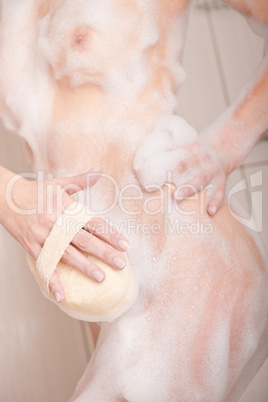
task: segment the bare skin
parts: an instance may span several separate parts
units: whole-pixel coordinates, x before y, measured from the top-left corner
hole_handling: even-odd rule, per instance
[[[12,189],[12,199],[14,204],[21,209],[20,215],[12,210],[8,205],[5,197],[5,189],[10,179],[14,178],[15,174],[1,167],[0,170],[0,182],[1,190],[0,194],[4,195],[0,199],[0,222],[6,229],[24,248],[29,253],[37,260],[41,249],[53,225],[58,217],[69,205],[75,201],[72,197],[72,195],[88,186],[94,185],[99,178],[101,173],[100,169],[93,169],[90,173],[90,175],[84,174],[68,178],[58,178],[44,184],[44,190],[48,186],[54,185],[54,192],[44,192],[45,208],[43,213],[34,213],[27,215],[23,212],[30,209],[37,210],[38,204],[38,183],[35,181],[29,181],[19,177],[17,182]],[[101,269],[82,254],[79,249],[94,255],[109,264],[115,269],[123,269],[125,265],[125,260],[114,250],[127,251],[129,243],[124,236],[114,229],[100,231],[107,225],[102,219],[92,219],[85,228],[80,231],[75,237],[70,245],[66,250],[62,259],[78,269],[93,280],[99,282],[105,279],[103,272]],[[59,280],[57,271],[55,271],[50,281],[50,289],[56,301],[60,303],[64,300],[64,290]]]
[[[208,185],[213,183],[213,190],[207,205],[207,211],[212,216],[217,212],[223,201],[225,193],[226,181],[227,176],[241,164],[254,145],[267,133],[268,127],[268,116],[267,112],[268,96],[268,56],[266,56],[259,68],[253,76],[251,81],[251,85],[241,98],[232,106],[230,111],[224,115],[220,125],[216,126],[212,125],[203,131],[200,135],[199,141],[195,144],[191,145],[187,150],[193,155],[189,159],[179,163],[175,174],[185,173],[190,168],[195,167],[199,167],[201,171],[191,182],[188,182],[183,194],[178,194],[174,190],[174,199],[177,195],[181,199],[190,196]],[[268,37],[268,3],[260,0],[247,1],[239,0],[222,0],[226,3],[233,7],[247,17],[251,18],[255,21],[267,26],[267,39]]]
[[[137,1],[115,3],[127,36],[129,48],[125,45],[116,20],[111,20],[97,38],[103,46],[94,48],[94,29],[77,26],[72,29],[55,25],[51,35],[53,45],[55,37],[64,37],[69,46],[59,46],[56,60],[50,70],[51,77],[55,82],[52,103],[51,125],[47,131],[46,143],[47,147],[42,156],[46,169],[55,172],[61,169],[67,174],[84,171],[89,166],[102,166],[104,171],[116,181],[121,197],[110,217],[116,221],[128,222],[130,216],[134,218],[136,229],[156,224],[160,231],[147,234],[141,231],[131,236],[130,260],[140,280],[141,290],[137,301],[129,311],[110,324],[103,325],[96,349],[73,400],[86,397],[88,401],[146,401],[147,388],[151,389],[150,400],[219,401],[235,401],[267,356],[267,272],[263,256],[254,239],[230,214],[226,203],[220,207],[224,194],[226,177],[241,161],[268,127],[265,113],[257,118],[250,113],[252,107],[262,110],[267,98],[260,84],[266,78],[266,73],[259,74],[244,99],[215,131],[212,137],[209,130],[201,135],[199,141],[188,147],[193,157],[180,163],[172,174],[177,175],[185,171],[191,166],[199,166],[200,172],[191,184],[196,196],[171,205],[180,208],[169,214],[167,205],[174,196],[187,197],[191,193],[178,194],[167,187],[151,194],[141,189],[133,171],[132,163],[142,137],[150,131],[157,114],[173,112],[171,106],[166,110],[176,85],[176,77],[168,59],[169,39],[173,17],[179,18],[184,14],[188,1],[158,1],[154,2],[158,8],[154,15],[158,36],[145,48],[139,48],[139,38],[148,25],[149,16],[141,3],[139,9]],[[134,75],[123,84],[129,85],[130,91],[122,91],[109,78],[109,72],[131,62],[132,51],[137,48],[143,55],[143,60],[150,72],[137,92]],[[89,67],[98,69],[93,78],[87,70],[89,82],[77,85],[71,81],[76,70],[68,77],[63,67],[70,50],[79,53],[95,52],[89,62],[97,60],[97,64]],[[212,231],[207,234],[189,232],[165,233],[165,223],[168,216],[180,221],[185,226],[203,221]],[[96,199],[108,204],[115,199],[115,191],[111,181],[101,179],[94,187]],[[244,141],[245,131],[235,130],[231,120],[239,115],[248,122],[250,141]],[[209,196],[200,189],[210,183],[214,184],[214,192]],[[47,1],[41,13],[35,15],[41,20],[50,10]],[[241,146],[235,150],[233,144],[234,136]],[[165,207],[159,208],[159,191]],[[83,124],[77,129],[77,120]],[[143,261],[136,259],[141,254]]]

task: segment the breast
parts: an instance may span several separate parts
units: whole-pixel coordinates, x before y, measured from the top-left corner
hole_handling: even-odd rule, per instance
[[[68,76],[72,87],[91,82],[99,84],[107,89],[122,86],[123,81],[135,80],[136,86],[141,79],[138,65],[142,63],[141,56],[145,50],[151,47],[157,42],[159,35],[157,24],[152,14],[155,9],[155,2],[149,0],[145,4],[138,1],[132,1],[124,2],[116,0],[112,1],[103,0],[99,1],[91,1],[79,0],[51,4],[48,12],[40,21],[40,41],[44,54],[52,68],[53,74],[56,80]],[[135,29],[139,24],[139,30]]]

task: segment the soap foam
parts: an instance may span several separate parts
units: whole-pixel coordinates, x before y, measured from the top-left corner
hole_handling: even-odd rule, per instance
[[[259,364],[255,354],[257,348],[267,354],[267,346],[261,345],[259,333],[265,334],[265,322],[267,315],[267,298],[261,309],[257,307],[266,294],[267,276],[263,277],[254,264],[251,253],[239,239],[239,233],[235,238],[236,248],[230,251],[231,243],[223,239],[220,230],[215,229],[213,236],[202,236],[196,239],[193,247],[193,238],[178,234],[175,241],[178,247],[174,249],[174,237],[167,235],[167,246],[162,253],[156,253],[151,247],[150,239],[141,241],[139,237],[131,236],[130,258],[140,281],[140,293],[138,301],[124,314],[111,324],[102,326],[101,333],[94,356],[79,384],[76,392],[71,400],[78,402],[87,402],[97,400],[107,401],[120,398],[135,402],[176,400],[224,401],[235,385],[250,360],[255,356],[255,364]],[[240,257],[236,265],[229,263],[236,257],[238,252]],[[223,252],[219,254],[214,252],[216,247]],[[248,262],[245,272],[240,268]],[[174,258],[178,262],[174,266]]]
[[[92,83],[100,85],[107,91],[124,91],[128,90],[137,91],[147,83],[148,75],[143,54],[144,50],[154,45],[158,39],[158,32],[152,19],[147,20],[147,24],[143,24],[144,12],[149,9],[151,13],[154,8],[152,0],[146,3],[139,1],[139,13],[132,13],[127,19],[118,10],[116,3],[108,0],[79,1],[67,0],[59,9],[56,1],[50,12],[40,23],[40,35],[44,53],[53,70],[55,79],[59,80],[64,77],[69,77],[71,86],[76,87],[86,83]],[[133,43],[133,47],[129,47],[128,43]],[[137,32],[137,24],[141,29]]]
[[[183,33],[185,26],[183,18],[171,18],[169,25],[171,33],[167,38],[166,57],[153,56],[151,67],[148,61],[149,54],[159,42],[160,35],[159,20],[164,18],[160,14],[159,5],[154,0],[139,0],[127,2],[100,0],[87,1],[83,0],[57,0],[50,3],[48,13],[33,25],[43,1],[21,2],[15,9],[12,1],[2,0],[1,53],[1,116],[6,126],[18,133],[26,140],[34,154],[35,169],[48,169],[48,162],[44,155],[54,154],[54,147],[50,148],[51,141],[47,144],[47,133],[54,132],[61,123],[63,131],[74,122],[54,122],[52,117],[54,97],[59,81],[67,79],[73,89],[85,84],[97,85],[106,95],[102,109],[94,114],[94,120],[89,112],[87,118],[81,119],[75,123],[74,131],[83,131],[85,125],[87,133],[90,126],[93,132],[112,138],[115,134],[124,136],[127,130],[131,141],[144,134],[140,125],[128,120],[128,130],[123,122],[130,110],[135,110],[133,116],[150,114],[151,104],[161,105],[161,109],[169,112],[177,105],[172,86],[176,83],[176,88],[184,79],[185,75],[180,62]],[[138,105],[137,96],[146,91],[147,86],[152,85],[155,68],[166,68],[167,74],[163,81],[163,92],[155,90],[148,99],[148,113],[144,104]],[[62,173],[63,159],[67,157],[57,146],[59,164],[58,171]],[[173,83],[170,82],[169,73],[171,71]]]
[[[163,115],[156,119],[153,130],[144,139],[139,147],[134,160],[134,168],[142,185],[152,189],[161,187],[170,180],[168,173],[172,173],[180,161],[186,159],[190,156],[189,152],[182,148],[196,141],[197,137],[197,133],[195,129],[188,124],[183,118],[175,115]],[[173,177],[174,181],[177,185],[181,177]]]
[[[184,120],[172,114],[176,99],[173,87],[182,81],[184,75],[178,60],[181,52],[183,27],[179,18],[170,17],[170,23],[159,12],[156,2],[139,0],[133,2],[133,12],[120,9],[130,2],[108,0],[76,1],[52,1],[48,14],[35,25],[28,22],[35,20],[40,2],[2,0],[2,21],[9,21],[1,27],[1,101],[4,105],[3,118],[31,144],[37,167],[46,165],[45,149],[55,152],[55,170],[67,175],[73,173],[73,169],[86,170],[94,156],[91,151],[93,140],[99,140],[99,154],[107,142],[125,136],[133,154],[135,146],[144,135],[133,164],[143,185],[154,184],[161,186],[168,180],[167,172],[173,170],[178,162],[189,155],[183,148],[195,141],[198,134]],[[173,232],[161,232],[157,248],[152,238],[122,230],[131,242],[129,257],[140,284],[138,301],[124,314],[112,323],[103,325],[97,348],[77,390],[77,401],[109,401],[121,397],[133,402],[162,401],[205,401],[226,400],[239,378],[248,383],[267,355],[267,276],[262,257],[251,238],[230,217],[223,207],[212,223],[212,234]],[[67,78],[74,91],[84,84],[94,83],[107,95],[96,116],[89,113],[83,118],[51,122],[55,89],[60,81]],[[167,26],[168,45],[164,57],[146,59],[145,53],[156,45],[160,38],[159,20]],[[146,93],[155,66],[168,70],[161,87],[154,91],[154,86]],[[195,217],[179,214],[174,207],[168,218],[169,222],[195,223]],[[119,222],[126,218],[121,212],[109,214],[109,219]],[[83,159],[75,147],[80,140],[86,151]],[[105,188],[92,203],[98,204],[100,199],[108,196]],[[243,383],[236,387],[234,401],[247,384]],[[131,170],[126,166],[124,175],[134,183]],[[70,144],[71,154],[62,150],[66,142]],[[149,101],[141,103],[140,92]],[[167,79],[176,72],[179,76]],[[111,164],[117,162],[111,157]],[[167,218],[165,214],[159,220]]]

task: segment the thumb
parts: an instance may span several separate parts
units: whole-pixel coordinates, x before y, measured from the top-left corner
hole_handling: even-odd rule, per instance
[[[82,174],[64,178],[56,178],[54,179],[55,183],[60,185],[68,195],[71,195],[85,189],[85,188],[93,186],[99,179],[100,178],[102,173],[102,169],[99,167],[95,167],[89,171]]]

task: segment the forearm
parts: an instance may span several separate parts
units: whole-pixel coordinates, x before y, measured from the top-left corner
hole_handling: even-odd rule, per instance
[[[201,139],[204,139],[217,152],[227,174],[231,172],[242,163],[245,158],[255,144],[268,130],[268,55],[263,61],[260,67],[254,76],[250,84],[246,86],[235,104],[229,108],[210,126],[201,134]]]
[[[236,10],[241,13],[247,17],[255,20],[263,24],[268,24],[268,4],[267,0],[252,0],[248,1],[242,0],[222,0],[223,2],[228,4]]]

